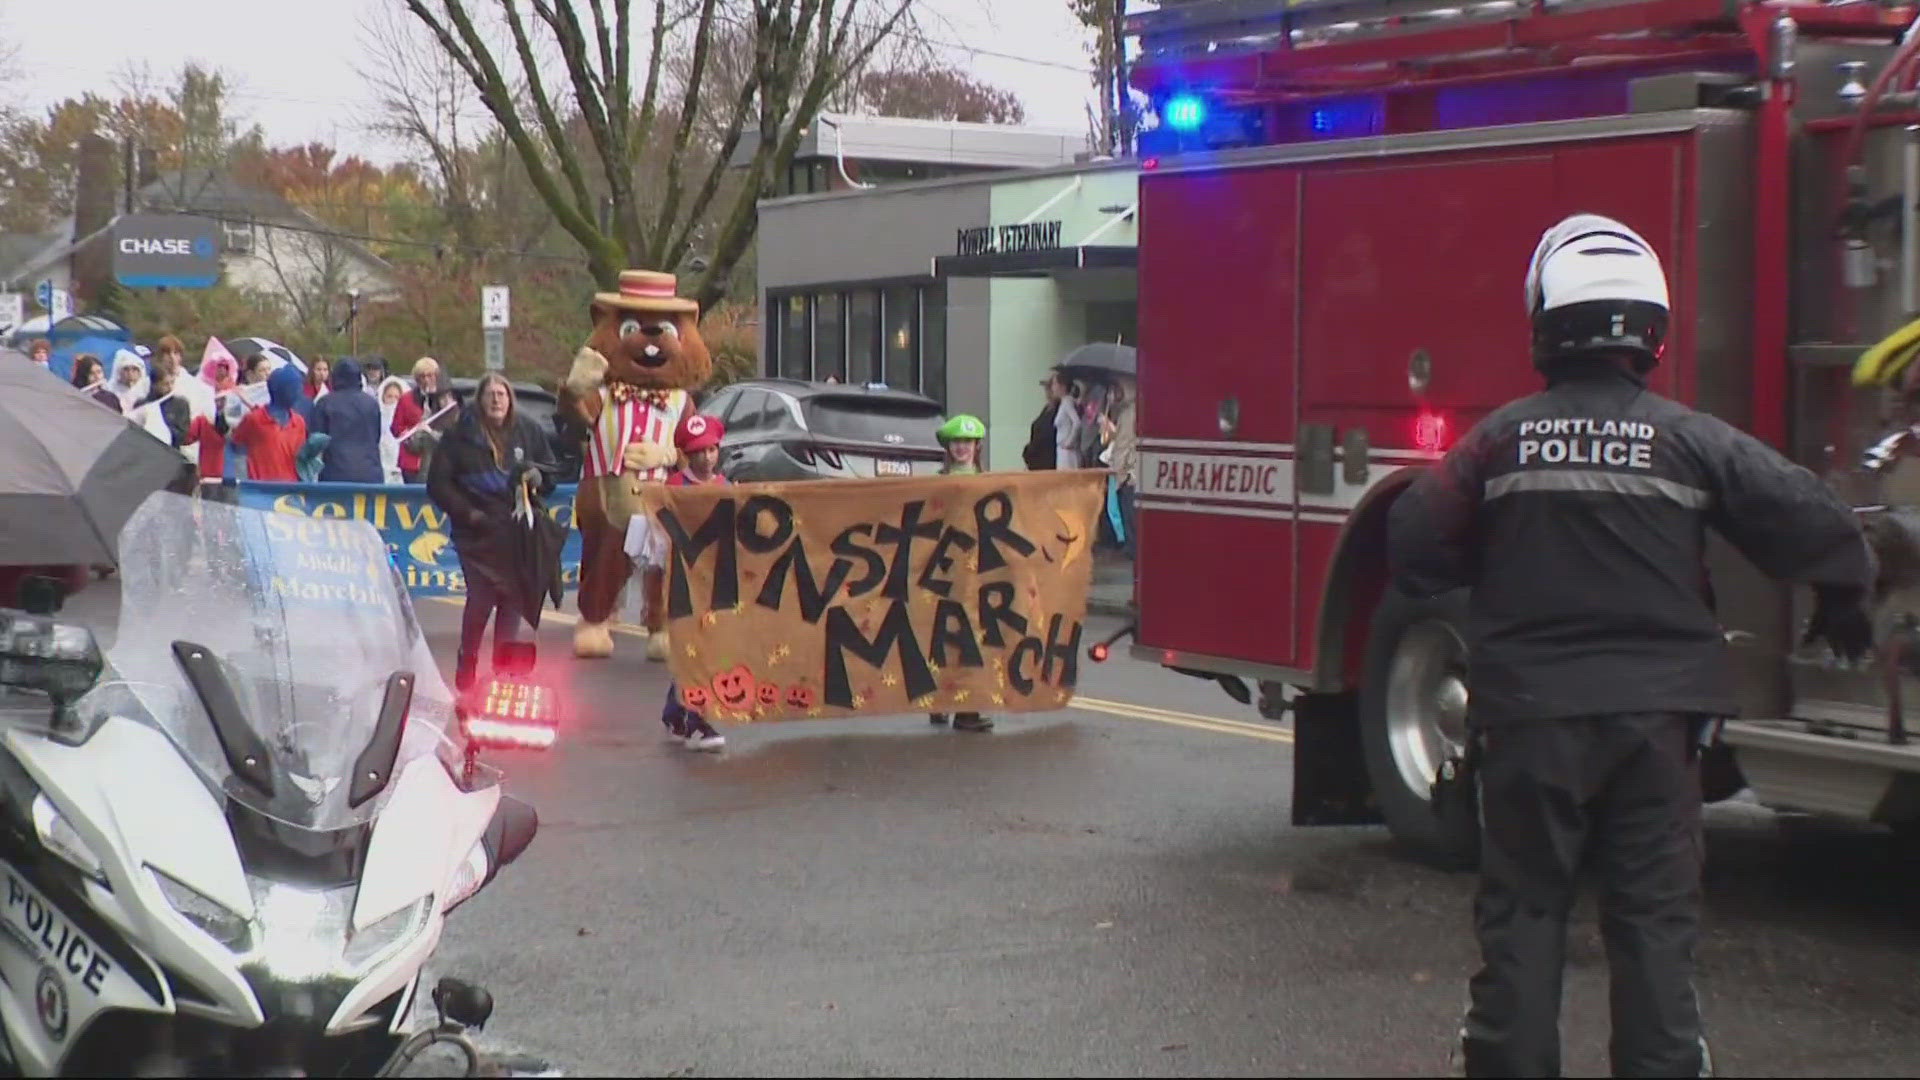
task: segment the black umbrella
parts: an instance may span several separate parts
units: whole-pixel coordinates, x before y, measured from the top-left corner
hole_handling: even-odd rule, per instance
[[[1058,366],[1069,374],[1078,377],[1109,378],[1115,375],[1133,376],[1137,370],[1136,354],[1133,347],[1116,343],[1094,342],[1073,350]]]
[[[567,530],[547,514],[523,482],[520,486],[515,513],[507,525],[507,551],[522,601],[523,616],[534,630],[539,628],[542,611],[549,597],[558,606],[563,596],[561,556]]]
[[[117,538],[124,523],[148,496],[168,485],[182,470],[181,454],[134,423],[108,409],[36,364],[0,362],[0,563],[11,565],[117,565]]]

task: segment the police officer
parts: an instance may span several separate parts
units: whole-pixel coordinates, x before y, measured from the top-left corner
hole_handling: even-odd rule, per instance
[[[1643,238],[1619,222],[1582,213],[1549,228],[1533,255],[1525,286],[1536,365],[1548,387],[1487,416],[1393,507],[1389,556],[1398,588],[1424,597],[1468,586],[1472,726],[1482,828],[1482,876],[1474,914],[1484,967],[1473,977],[1459,1060],[1469,1076],[1558,1076],[1560,1065],[1558,1025],[1565,931],[1579,873],[1591,869],[1601,881],[1601,927],[1610,966],[1613,1076],[1709,1075],[1692,975],[1700,905],[1701,843],[1697,754],[1737,702],[1704,569],[1704,527],[1711,526],[1770,576],[1812,583],[1818,602],[1807,636],[1853,659],[1873,644],[1866,606],[1872,559],[1852,514],[1816,477],[1730,425],[1648,392],[1645,377],[1660,359],[1669,322],[1668,291],[1658,257]]]

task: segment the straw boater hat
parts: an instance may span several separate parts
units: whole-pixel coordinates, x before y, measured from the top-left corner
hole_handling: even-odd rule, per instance
[[[674,274],[640,270],[625,270],[619,276],[618,293],[595,293],[594,306],[628,311],[666,313],[698,313],[699,307],[695,301],[677,296],[677,282]]]

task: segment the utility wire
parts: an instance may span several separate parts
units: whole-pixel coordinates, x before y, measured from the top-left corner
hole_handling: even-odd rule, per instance
[[[359,233],[323,226],[318,227],[276,220],[262,221],[218,210],[190,207],[177,207],[173,212],[230,224],[259,225],[263,228],[314,235],[339,240],[348,240],[361,243],[432,249],[438,251],[501,256],[512,258],[582,263],[586,255],[563,255],[463,244]]]

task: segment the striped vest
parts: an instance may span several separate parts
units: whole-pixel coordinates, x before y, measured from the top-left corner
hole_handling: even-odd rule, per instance
[[[605,387],[599,391],[603,405],[600,417],[593,430],[583,470],[585,477],[615,476],[621,474],[624,450],[632,441],[671,444],[674,432],[687,401],[684,391],[669,391],[668,406],[656,407],[637,397],[626,401],[616,401]],[[668,468],[655,468],[641,474],[641,479],[653,481],[664,480],[672,470]]]

